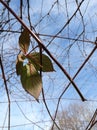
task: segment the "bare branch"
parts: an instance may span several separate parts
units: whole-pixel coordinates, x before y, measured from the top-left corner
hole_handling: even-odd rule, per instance
[[[30,30],[26,25],[15,13],[16,12],[12,12],[14,11],[9,7],[8,6],[5,2],[1,0],[1,3],[11,12],[22,25],[23,26],[27,29],[32,36],[37,42],[46,52],[58,66],[63,72],[72,84],[78,93],[82,101],[85,101],[86,100],[83,95],[82,95],[80,91],[70,76],[63,67],[52,55],[49,51],[44,45],[41,41],[35,34],[35,33]],[[57,35],[62,31],[60,30],[58,34]],[[69,21],[71,20],[73,16],[72,16],[70,20]],[[81,5],[81,4],[83,1],[79,4]],[[63,30],[63,29],[65,26],[61,29]]]
[[[4,69],[3,65],[2,60],[0,55],[0,63],[2,74],[2,75],[4,82],[6,92],[8,100],[8,130],[10,130],[10,98],[7,84],[5,75],[4,70]]]

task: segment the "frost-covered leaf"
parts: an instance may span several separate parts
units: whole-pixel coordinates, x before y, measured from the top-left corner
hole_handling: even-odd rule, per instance
[[[38,71],[41,69],[39,68],[41,68],[43,72],[49,72],[54,71],[53,65],[50,59],[47,55],[43,54],[42,55],[42,65],[40,64],[41,62],[40,57],[40,53],[36,52],[34,53],[32,53],[28,55],[28,59],[32,62]]]
[[[24,29],[24,30],[21,34],[19,38],[19,46],[21,51],[25,54],[26,54],[29,48],[30,42],[30,38],[29,33],[27,29]]]
[[[38,72],[31,74],[30,75],[29,68],[28,66],[24,66],[22,75],[21,76],[21,81],[22,85],[25,90],[26,91],[30,94],[38,101],[38,98],[42,90],[42,79],[39,74]]]

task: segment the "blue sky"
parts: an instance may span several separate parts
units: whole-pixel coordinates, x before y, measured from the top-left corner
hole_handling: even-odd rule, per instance
[[[19,78],[15,75],[9,80],[11,80],[8,85],[10,92],[10,96],[12,101],[11,106],[11,124],[12,126],[11,130],[31,130],[33,126],[33,130],[42,130],[37,126],[29,124],[31,123],[39,122],[36,124],[44,129],[48,130],[51,124],[51,120],[47,112],[42,100],[42,95],[40,95],[40,101],[39,105],[36,101],[35,102],[33,97],[32,97],[23,90]],[[51,11],[49,15],[46,15],[56,0],[32,0],[30,9],[31,13],[31,19],[34,26],[37,25],[35,29],[36,29],[37,33],[51,35],[55,34],[63,27],[67,20],[71,17],[74,12],[76,8],[75,2],[70,0],[67,3],[68,10],[66,13],[66,8],[65,4],[66,4],[64,0],[59,0],[59,5],[55,6]],[[80,41],[73,43],[75,41],[59,38],[55,38],[52,43],[48,47],[48,48],[55,58],[62,64],[69,74],[70,74],[72,78],[80,66],[84,61],[89,53],[90,53],[94,46],[93,44],[87,42],[84,43]],[[97,58],[96,60],[97,51],[92,56],[89,61],[82,70],[74,81],[80,89],[83,95],[89,100],[86,104],[92,104],[94,110],[96,109],[97,103],[97,79]],[[60,95],[69,82],[66,77],[56,64],[52,60],[56,72],[48,73],[43,73],[43,86],[45,94],[45,98],[47,99],[47,103],[51,113],[53,116],[56,109],[58,99]],[[97,34],[97,7],[96,9],[97,1],[95,0],[86,0],[82,5],[81,10],[83,15],[85,27],[86,27],[85,34],[79,38],[91,41],[95,41]],[[16,54],[19,52],[18,41],[19,33],[16,34],[12,34],[6,38],[5,38],[3,46],[5,50],[4,55],[4,63],[8,62],[5,66],[5,72],[7,72],[7,78],[10,73],[10,66],[14,68],[15,64],[16,56],[11,54]],[[82,22],[79,13],[77,13],[70,23],[59,36],[65,37],[76,38],[82,32],[83,28]],[[82,103],[79,96],[71,84],[69,88],[63,96],[59,106],[59,110],[60,110],[71,103],[76,102],[76,101]],[[0,115],[2,115],[2,119],[0,119],[0,126],[7,126],[7,118],[4,124],[4,120],[6,117],[7,109],[7,100],[5,92],[3,88],[3,80],[0,81],[1,89],[2,93],[0,93],[0,100],[1,104],[0,111]],[[12,0],[12,2],[10,5],[15,12],[19,15],[19,0]],[[52,38],[47,36],[41,36],[40,34],[41,39],[46,46]],[[26,11],[26,7],[23,15],[24,22],[29,26]],[[16,22],[11,29],[16,30],[20,27],[20,23]],[[32,39],[34,46],[36,45],[35,41]],[[39,22],[42,17],[44,17],[43,21]],[[9,57],[12,62],[13,63],[9,63],[9,62]],[[6,55],[9,50],[10,54]],[[1,44],[3,43],[3,39],[2,38]],[[22,114],[25,113],[26,117]],[[0,51],[2,46],[0,45]],[[12,19],[14,17],[11,15]],[[70,45],[72,45],[71,47],[70,49]],[[13,72],[15,71],[13,68]],[[68,18],[67,16],[68,11]],[[30,119],[31,121],[27,120]],[[3,129],[6,130],[6,128]],[[1,8],[1,3],[0,6]],[[1,69],[0,72],[1,74]]]

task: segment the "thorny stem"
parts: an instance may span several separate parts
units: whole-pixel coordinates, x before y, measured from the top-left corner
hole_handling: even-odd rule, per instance
[[[10,130],[10,98],[8,89],[5,75],[4,70],[3,64],[1,59],[1,55],[0,57],[0,63],[2,74],[2,75],[4,82],[6,92],[8,100],[8,130]]]
[[[14,15],[15,18],[20,22],[23,27],[27,29],[32,36],[37,42],[46,52],[51,58],[58,66],[63,72],[66,76],[68,79],[72,84],[79,95],[82,101],[85,101],[86,100],[82,94],[73,80],[67,72],[63,67],[53,56],[49,51],[44,45],[40,39],[38,38],[36,34],[29,29],[26,25],[16,14],[3,0],[0,0],[1,3],[9,10],[12,15]]]

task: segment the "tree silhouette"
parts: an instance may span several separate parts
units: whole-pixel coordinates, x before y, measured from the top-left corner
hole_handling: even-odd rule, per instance
[[[62,130],[68,130],[72,129],[73,130],[78,130],[76,129],[81,130],[85,130],[85,129],[89,123],[92,117],[93,112],[94,111],[87,107],[88,105],[92,106],[92,104],[82,103],[84,104],[76,103],[72,103],[74,104],[70,104],[66,109],[65,107],[62,111],[58,112],[57,116],[57,120],[56,120],[59,125],[61,129]],[[96,130],[96,127],[93,127],[93,130]],[[55,127],[52,129],[57,130],[57,128]]]

